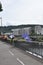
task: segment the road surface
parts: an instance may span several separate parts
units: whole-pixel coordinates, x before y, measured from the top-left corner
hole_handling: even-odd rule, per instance
[[[20,51],[18,48],[14,48],[10,45],[5,43],[6,42],[1,42],[0,40],[0,65],[43,65],[43,63],[40,62],[29,56]]]

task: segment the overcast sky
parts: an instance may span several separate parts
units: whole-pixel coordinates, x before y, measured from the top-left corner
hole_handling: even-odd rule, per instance
[[[43,0],[0,0],[2,4],[3,8],[3,12],[0,12],[0,17],[2,17],[2,21],[4,26],[7,25],[5,26],[10,25],[14,25],[27,24],[43,24]],[[1,24],[0,23],[0,25],[1,25]]]

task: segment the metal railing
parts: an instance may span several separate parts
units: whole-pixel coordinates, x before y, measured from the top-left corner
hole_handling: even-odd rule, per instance
[[[43,57],[43,41],[42,43],[38,42],[36,43],[34,42],[35,43],[30,42],[32,43],[28,42],[23,42],[15,41],[14,43],[16,47],[20,48],[24,50],[26,50],[39,55]]]

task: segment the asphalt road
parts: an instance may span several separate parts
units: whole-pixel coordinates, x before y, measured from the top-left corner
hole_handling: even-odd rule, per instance
[[[22,52],[17,48],[13,48],[12,46],[5,43],[6,42],[1,42],[0,40],[0,65],[43,65],[41,62],[39,62],[33,58],[27,55]]]

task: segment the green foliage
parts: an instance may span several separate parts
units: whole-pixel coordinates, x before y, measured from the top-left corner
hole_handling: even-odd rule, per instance
[[[42,36],[38,38],[37,36],[36,41],[43,42],[43,37]]]
[[[2,4],[0,2],[0,13],[2,10]]]
[[[34,28],[34,26],[32,26],[30,35],[36,35]]]

